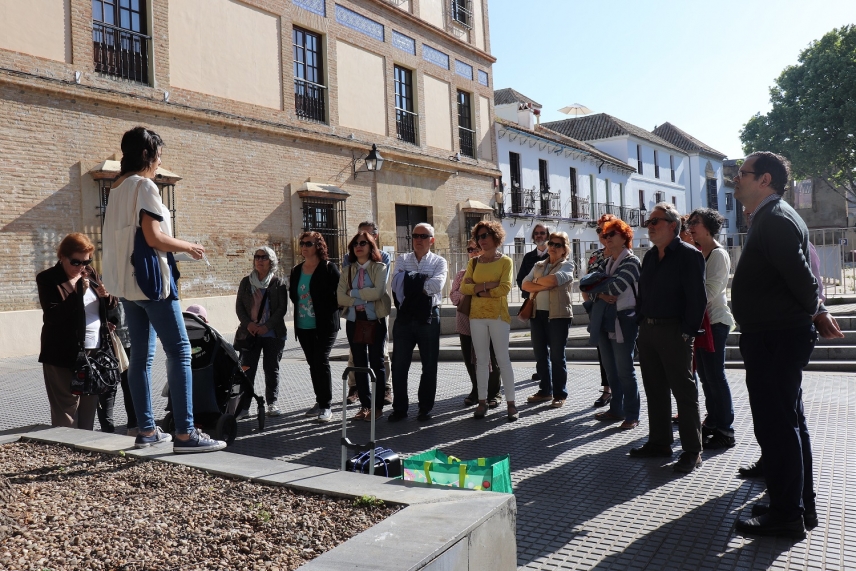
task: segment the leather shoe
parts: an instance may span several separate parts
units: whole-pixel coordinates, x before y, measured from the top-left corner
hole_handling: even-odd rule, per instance
[[[356,386],[354,386],[349,388],[349,391],[347,397],[347,404],[353,404],[357,402],[358,396],[358,390]]]
[[[818,526],[819,522],[816,508],[812,510],[805,509],[803,517],[804,526],[807,530],[811,530]],[[753,518],[768,514],[770,507],[768,503],[757,503],[752,506],[751,514]]]
[[[383,405],[392,405],[393,401],[393,397],[391,389],[386,389],[384,395]]]
[[[417,421],[421,421],[422,422],[430,420],[432,416],[429,411],[424,410],[420,408],[418,416],[417,417]]]
[[[527,397],[527,403],[537,403],[548,402],[553,400],[553,396],[550,394],[544,394],[539,391],[539,392],[531,396]]]
[[[738,474],[744,478],[760,478],[764,476],[763,471],[763,466],[762,459],[759,459],[757,462],[753,463],[746,467],[742,467],[738,468]]]
[[[601,395],[595,402],[593,406],[596,408],[605,406],[611,402],[612,396],[611,392],[604,391]]]
[[[629,453],[630,456],[636,458],[665,457],[672,457],[673,452],[670,446],[662,445],[655,445],[648,442],[642,446],[637,448],[632,448]]]
[[[673,471],[681,473],[690,473],[697,468],[701,466],[702,462],[700,453],[694,453],[684,451],[680,456],[678,461],[673,466]]]
[[[805,539],[806,533],[802,518],[791,521],[783,521],[773,518],[768,514],[748,519],[739,519],[735,526],[736,531],[741,534],[745,534],[767,536],[777,536],[790,537],[796,539]]]
[[[387,418],[388,422],[398,422],[408,417],[407,413],[402,411],[395,411]]]

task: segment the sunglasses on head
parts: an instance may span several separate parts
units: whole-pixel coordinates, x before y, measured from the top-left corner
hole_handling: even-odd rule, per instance
[[[666,221],[666,219],[661,217],[654,217],[647,220],[642,223],[642,226],[646,228],[650,226],[655,226],[660,223],[658,222],[665,221]]]
[[[601,237],[608,239],[616,235],[618,233],[615,231],[609,231],[611,232],[606,232],[601,234]]]
[[[73,266],[78,267],[82,265],[83,266],[88,266],[94,261],[91,258],[86,260],[79,260],[71,258],[69,258],[69,263]]]
[[[315,243],[311,241],[300,241],[299,244],[302,247],[314,247],[315,245]]]
[[[253,256],[255,260],[259,260],[266,261],[270,259],[269,255],[265,254],[261,255],[257,254]]]
[[[562,248],[566,245],[562,242],[556,242],[550,241],[546,243],[548,247],[558,248]]]
[[[369,242],[365,240],[361,240],[361,241],[354,242],[354,246],[357,247],[357,246],[362,247],[368,246]]]
[[[419,239],[426,240],[432,237],[430,234],[426,233],[413,233],[412,236],[413,239]]]

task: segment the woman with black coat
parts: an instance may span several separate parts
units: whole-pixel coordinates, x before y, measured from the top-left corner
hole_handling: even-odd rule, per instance
[[[328,260],[327,244],[319,232],[305,232],[299,236],[300,252],[305,261],[292,268],[289,285],[289,295],[294,307],[295,334],[303,350],[310,369],[310,373],[316,398],[316,404],[306,412],[306,416],[313,417],[320,422],[331,421],[332,381],[329,356],[340,326],[337,291],[340,275],[338,268]]]
[[[107,310],[116,307],[118,299],[108,293],[91,266],[94,246],[86,235],[72,232],[63,239],[57,250],[59,261],[55,266],[39,273],[36,277],[39,299],[43,312],[43,323],[39,360],[42,364],[51,417],[51,425],[93,430],[98,399],[98,395],[75,395],[71,393],[71,381],[77,357],[83,342],[83,349],[94,350],[101,347],[101,328],[106,326]],[[101,298],[106,298],[106,304],[102,304]]]

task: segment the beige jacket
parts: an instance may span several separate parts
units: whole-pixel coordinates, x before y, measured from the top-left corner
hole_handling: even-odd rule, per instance
[[[359,301],[374,302],[374,310],[379,319],[389,316],[392,304],[387,285],[389,274],[389,266],[379,262],[370,262],[367,271],[370,281],[376,285],[359,290],[360,300],[350,296],[349,292],[353,289],[351,284],[353,279],[357,274],[359,267],[358,263],[352,263],[348,268],[344,268],[341,273],[337,291],[337,299],[340,306],[347,307],[359,304]]]
[[[543,291],[537,294],[539,297],[548,293],[549,295],[549,319],[562,318],[573,318],[573,311],[571,299],[571,289],[573,282],[573,263],[568,260],[563,264],[559,265],[552,273],[563,272],[570,272],[570,278],[567,282],[545,292]],[[546,268],[549,263],[549,257],[548,259],[536,263],[532,271],[533,278],[538,278],[544,276]]]

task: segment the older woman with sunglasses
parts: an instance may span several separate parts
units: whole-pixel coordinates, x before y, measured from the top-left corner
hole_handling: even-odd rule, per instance
[[[381,252],[368,232],[362,231],[351,239],[348,252],[349,266],[342,272],[337,289],[338,304],[346,309],[346,333],[355,367],[371,367],[381,387],[385,379],[384,352],[387,335],[387,325],[386,318],[390,313],[392,303],[387,286],[390,267],[382,262]],[[374,411],[371,405],[372,394],[367,373],[355,373],[355,380],[361,407],[353,419],[368,421],[381,417],[384,401],[382,394],[376,395]],[[364,334],[372,337],[360,339],[358,328],[362,328]]]
[[[473,228],[473,237],[482,251],[477,263],[469,262],[460,291],[466,295],[472,295],[470,315],[470,328],[476,356],[476,368],[479,403],[474,414],[477,419],[484,418],[487,412],[490,349],[492,344],[504,384],[508,421],[518,420],[518,411],[515,404],[514,375],[509,352],[510,322],[507,297],[512,285],[513,265],[511,258],[502,254],[498,249],[505,239],[505,231],[498,222],[482,220]]]
[[[610,254],[602,270],[612,278],[604,282],[595,295],[595,308],[592,312],[593,319],[590,326],[590,331],[598,344],[612,392],[611,409],[594,415],[599,421],[623,421],[621,428],[626,430],[635,428],[638,424],[640,409],[640,398],[633,360],[633,356],[638,329],[635,310],[637,285],[641,268],[641,261],[631,250],[633,231],[624,221],[616,219],[606,223],[601,234]],[[600,321],[596,321],[596,316],[601,316]]]
[[[457,310],[456,315],[456,331],[459,335],[462,354],[465,366],[471,381],[472,388],[468,396],[464,400],[464,405],[468,407],[476,403],[478,399],[478,388],[475,364],[473,357],[473,347],[469,314]],[[497,408],[500,386],[500,371],[492,344],[490,350],[491,367],[488,380],[488,396],[487,401],[489,408]],[[451,286],[450,299],[455,306],[459,305],[464,296],[460,290],[467,268],[463,268],[456,275]],[[470,240],[467,244],[468,261],[480,256],[482,252],[475,240]]]
[[[240,330],[246,334],[246,339],[250,340],[248,348],[242,351],[242,364],[248,368],[246,374],[251,383],[254,383],[259,361],[263,354],[263,367],[265,379],[266,410],[267,416],[277,416],[282,413],[277,403],[280,375],[279,366],[287,337],[285,317],[288,307],[288,293],[284,281],[275,275],[278,267],[278,259],[274,251],[266,246],[260,246],[254,253],[252,273],[242,279],[239,286],[236,301],[236,313],[240,323]],[[236,417],[239,420],[246,417],[252,398],[252,394],[246,394]]]
[[[323,236],[317,232],[303,232],[299,238],[300,254],[305,260],[292,269],[289,285],[289,296],[295,308],[294,314],[295,334],[307,360],[316,400],[315,405],[306,412],[306,416],[315,418],[319,423],[332,421],[331,405],[332,399],[332,380],[329,356],[340,327],[337,296],[340,273],[336,265],[329,261],[327,246]]]
[[[39,299],[44,315],[41,336],[41,350],[38,361],[42,363],[46,389],[50,408],[52,426],[67,427],[93,430],[98,399],[98,395],[75,395],[71,393],[72,370],[80,349],[93,350],[100,348],[102,328],[106,322],[106,310],[117,307],[118,299],[108,293],[91,266],[94,246],[87,236],[80,233],[71,233],[64,238],[57,249],[58,262],[55,266],[39,273],[36,277]],[[102,311],[102,299],[106,299],[106,308]]]
[[[536,366],[541,379],[549,379],[551,391],[551,407],[556,408],[562,407],[568,395],[566,390],[567,378],[566,348],[573,312],[571,300],[571,290],[574,274],[574,262],[569,258],[570,250],[570,240],[565,232],[553,232],[548,239],[549,258],[536,264],[523,283],[523,289],[533,294],[535,305],[535,312],[530,320],[531,339],[536,358]]]

